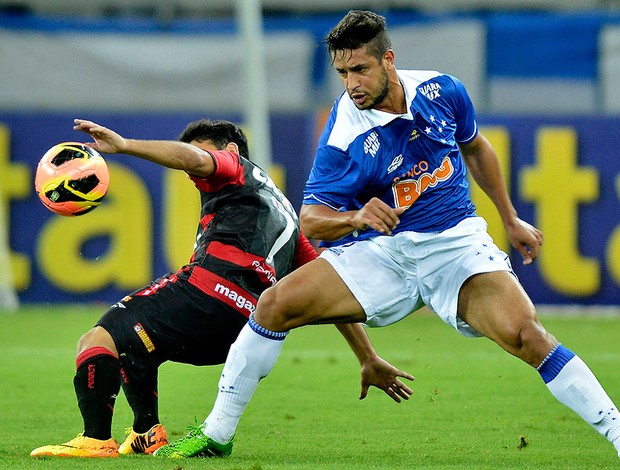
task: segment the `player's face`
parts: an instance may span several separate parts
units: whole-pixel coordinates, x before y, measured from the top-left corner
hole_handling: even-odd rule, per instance
[[[350,98],[358,109],[365,109],[380,108],[382,103],[389,93],[389,85],[388,72],[383,62],[366,52],[366,47],[353,50],[336,51],[334,58],[334,66],[340,77]]]

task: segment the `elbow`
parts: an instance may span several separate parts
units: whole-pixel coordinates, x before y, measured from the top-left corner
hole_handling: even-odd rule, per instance
[[[349,222],[343,222],[344,219],[348,220],[347,215],[319,205],[303,205],[300,214],[300,226],[303,232],[307,237],[315,240],[330,241],[336,241],[353,230]]]
[[[329,241],[333,241],[337,239],[330,231],[328,227],[326,227],[324,221],[318,217],[306,213],[305,215],[303,211],[300,214],[300,227],[302,231],[306,236],[306,237],[314,240]]]
[[[320,226],[317,223],[317,218],[313,214],[313,207],[309,207],[303,204],[299,215],[300,227],[303,233],[309,238],[317,240],[321,240],[320,234],[318,230]]]
[[[313,223],[312,219],[306,215],[302,213],[300,216],[300,227],[302,231],[308,238],[318,240],[322,239],[318,230],[315,223]]]

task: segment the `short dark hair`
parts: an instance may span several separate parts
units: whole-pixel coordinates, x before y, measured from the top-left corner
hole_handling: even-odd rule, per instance
[[[328,34],[324,41],[333,60],[336,51],[354,50],[367,45],[367,53],[373,56],[380,61],[384,53],[392,47],[390,39],[386,29],[386,18],[371,11],[351,10]]]
[[[193,141],[202,142],[208,140],[212,141],[219,150],[224,149],[228,143],[234,142],[238,146],[240,155],[249,159],[249,151],[247,139],[242,129],[238,126],[231,122],[223,120],[217,120],[201,119],[190,123],[183,131],[177,139],[182,142],[189,143]]]

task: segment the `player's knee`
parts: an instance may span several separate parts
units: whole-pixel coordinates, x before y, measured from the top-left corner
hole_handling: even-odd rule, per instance
[[[519,329],[516,342],[519,350],[518,356],[523,360],[534,367],[538,366],[544,358],[557,343],[555,337],[551,334],[537,321],[532,320],[523,324]]]
[[[254,315],[256,321],[263,326],[274,331],[287,331],[298,326],[298,322],[302,321],[301,317],[292,306],[289,291],[281,290],[277,285],[268,289],[261,294],[256,311]]]
[[[77,344],[77,353],[79,354],[85,350],[89,348],[94,346],[94,328],[93,328],[81,336]]]
[[[97,347],[102,347],[112,352],[113,354],[118,355],[116,347],[112,338],[108,331],[97,325],[79,338],[77,346],[77,352],[78,356],[82,352],[90,348]]]

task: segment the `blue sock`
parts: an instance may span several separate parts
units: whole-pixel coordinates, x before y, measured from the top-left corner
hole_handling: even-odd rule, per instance
[[[288,334],[288,331],[282,332],[275,332],[267,329],[258,324],[254,319],[253,313],[249,316],[248,323],[249,327],[256,333],[266,338],[278,341],[284,340]]]
[[[551,351],[537,368],[537,369],[546,385],[548,383],[556,377],[568,361],[574,357],[575,353],[570,350],[559,343]]]
[[[547,356],[537,368],[548,389],[556,399],[574,411],[597,431],[611,442],[620,456],[620,415],[617,408],[592,372],[579,356],[559,343]]]

